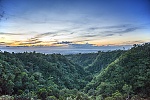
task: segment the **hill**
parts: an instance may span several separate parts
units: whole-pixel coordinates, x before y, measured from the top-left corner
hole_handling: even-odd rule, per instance
[[[91,64],[86,67],[86,71],[87,71],[93,74],[99,73],[101,70],[102,69],[106,67],[108,67],[106,66],[115,60],[119,57],[124,53],[127,51],[121,50],[115,50],[113,51],[109,51],[105,52],[101,51],[98,52],[98,56],[96,56],[96,57]]]
[[[150,55],[150,44],[148,43],[141,45],[134,45],[134,47],[133,48],[122,55],[117,59],[111,63],[104,69],[101,71],[99,75],[98,75],[84,88],[86,92],[90,92],[92,88],[94,91],[92,95],[96,95],[97,96],[101,95],[102,98],[106,98],[107,100],[111,100],[113,99],[118,100],[117,97],[120,100],[122,100],[121,98],[125,97],[128,98],[136,95],[141,97],[146,98],[150,97]]]
[[[8,97],[13,98],[16,100],[28,100],[32,99],[53,100],[123,100],[127,99],[134,100],[149,100],[150,94],[150,43],[146,43],[141,45],[134,45],[133,48],[127,51],[118,50],[105,52],[99,51],[98,53],[82,54],[71,55],[51,54],[44,54],[33,52],[16,53],[0,52],[0,96],[3,95],[2,97]]]
[[[72,89],[81,89],[86,85],[86,81],[84,79],[87,74],[82,67],[71,62],[62,55],[58,54],[44,55],[46,54],[37,53],[33,52],[29,53],[26,52],[22,53],[16,53],[0,52],[0,95],[7,95],[5,94],[12,95],[16,95],[14,94],[20,95],[24,95],[26,98],[28,93],[38,95],[40,99],[45,97],[43,96],[50,95],[54,96],[53,95],[58,98],[59,96],[59,92],[60,90],[65,88]],[[43,93],[48,93],[44,95]]]
[[[87,53],[83,54],[79,53],[80,54],[75,54],[65,55],[66,58],[79,65],[83,67],[84,68],[88,66],[93,63],[93,62],[96,58],[98,54],[99,53]]]

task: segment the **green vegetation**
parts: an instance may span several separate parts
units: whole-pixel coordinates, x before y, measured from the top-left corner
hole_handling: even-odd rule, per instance
[[[84,68],[88,66],[93,63],[96,58],[98,54],[99,53],[87,53],[83,54],[79,53],[80,54],[74,54],[66,55],[65,57],[72,61],[73,62],[83,67]]]
[[[103,52],[99,51],[98,53],[82,54],[68,55],[64,56],[60,54],[43,54],[34,52],[26,53],[28,52],[20,53],[16,53],[0,52],[0,99],[8,97],[16,100],[28,100],[32,99],[51,100],[149,100],[150,94],[150,42],[142,45],[136,45],[131,49],[127,51],[117,50],[113,51]]]
[[[88,66],[87,66],[86,70],[93,74],[99,73],[101,70],[102,69],[106,67],[108,67],[106,66],[115,60],[120,56],[122,56],[120,55],[124,53],[127,51],[120,50],[116,50],[114,51],[110,51],[104,52],[100,51],[99,50],[98,55],[94,61]]]
[[[108,100],[110,99],[108,98],[113,98],[114,93],[116,93],[116,92],[123,95],[123,99],[124,98],[128,99],[135,95],[137,95],[140,97],[146,98],[150,97],[150,56],[150,44],[146,43],[147,44],[139,45],[134,45],[134,47],[130,50],[125,53],[118,58],[107,66],[107,67],[100,72],[100,74],[93,78],[93,80],[89,83],[88,83],[84,89],[87,93],[92,87],[95,91],[95,95],[100,95]],[[120,98],[119,100],[121,100]]]
[[[12,95],[18,95],[25,98],[30,97],[45,98],[52,96],[59,98],[59,90],[66,88],[69,89],[82,89],[87,83],[83,78],[88,75],[87,74],[83,68],[71,62],[63,56],[59,54],[46,55],[44,54],[32,52],[33,53],[26,53],[28,52],[20,53],[13,53],[11,54],[7,52],[2,53],[1,51],[0,56],[0,91],[0,95],[7,95],[5,94]]]

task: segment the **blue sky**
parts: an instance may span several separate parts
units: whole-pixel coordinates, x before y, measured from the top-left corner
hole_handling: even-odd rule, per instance
[[[5,12],[4,18],[0,22],[0,45],[21,46],[43,45],[50,46],[67,46],[70,44],[83,44],[87,43],[92,44],[96,46],[109,45],[131,45],[135,43],[142,43],[150,41],[150,1],[148,0],[2,0],[1,7]]]

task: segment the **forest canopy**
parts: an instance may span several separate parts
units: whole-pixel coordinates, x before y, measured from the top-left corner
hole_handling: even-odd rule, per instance
[[[135,100],[143,99],[148,100],[150,96],[150,43],[146,43],[141,45],[134,45],[131,49],[126,51],[122,50],[109,51],[105,52],[99,51],[98,53],[76,54],[69,55],[53,54],[45,54],[33,52],[16,53],[12,52],[13,53],[5,52],[0,52],[0,95],[8,95],[12,98],[17,99],[21,99],[25,100],[33,98],[33,99],[52,100],[67,100],[65,99],[74,100],[121,100],[128,99]]]

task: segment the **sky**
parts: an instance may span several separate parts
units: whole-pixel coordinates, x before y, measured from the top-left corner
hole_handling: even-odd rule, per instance
[[[4,11],[4,16],[0,21],[0,45],[7,46],[64,46],[88,44],[95,46],[122,45],[130,45],[148,42],[150,42],[150,0],[1,0],[0,5],[1,12]]]

